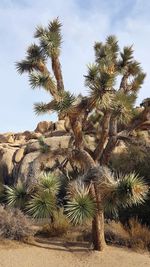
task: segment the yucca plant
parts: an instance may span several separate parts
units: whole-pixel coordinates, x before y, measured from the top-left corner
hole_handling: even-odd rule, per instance
[[[55,175],[52,173],[46,173],[46,172],[41,175],[39,183],[39,188],[40,186],[41,190],[46,191],[49,193],[53,195],[57,195],[59,191],[61,183],[60,184],[60,179]]]
[[[26,186],[26,185],[21,182],[17,182],[19,183],[15,186],[8,186],[6,185],[4,186],[5,190],[5,200],[7,205],[11,207],[18,208],[22,210],[24,210],[26,204],[30,196],[29,192]]]
[[[76,183],[70,185],[70,189],[68,193],[68,202],[65,209],[67,216],[71,223],[76,224],[82,224],[89,220],[94,218],[99,208],[99,213],[102,212],[113,214],[117,215],[120,208],[129,207],[143,203],[147,196],[148,190],[148,186],[144,182],[138,175],[134,173],[130,173],[127,175],[123,175],[119,174],[116,178],[113,173],[105,167],[97,167],[84,175],[84,176],[80,178],[80,182]],[[102,229],[99,229],[99,236],[104,239]],[[97,233],[96,227],[93,230],[93,239]],[[94,193],[94,188],[97,190]],[[99,204],[97,202],[99,198]],[[100,243],[99,246],[103,246]]]
[[[32,217],[36,219],[47,218],[52,218],[53,213],[56,208],[56,203],[55,199],[53,195],[46,191],[40,191],[36,193],[31,197],[31,199],[27,205],[27,213]]]
[[[145,188],[141,181],[135,174],[129,175],[129,178],[125,177],[117,180],[120,182],[112,180],[112,174],[106,175],[105,170],[102,174],[96,164],[104,165],[108,165],[113,151],[118,144],[120,140],[126,143],[133,143],[133,132],[141,129],[146,126],[150,127],[150,112],[149,97],[142,104],[143,109],[138,114],[135,105],[135,101],[146,76],[141,67],[140,63],[134,59],[134,52],[132,46],[125,46],[122,50],[119,46],[117,38],[111,35],[107,37],[105,42],[96,42],[94,46],[95,58],[95,62],[89,65],[87,73],[85,76],[85,84],[89,92],[87,96],[80,95],[76,97],[66,90],[63,81],[60,60],[62,38],[61,31],[61,24],[58,18],[50,22],[46,28],[41,26],[36,28],[35,37],[38,41],[38,45],[31,45],[27,50],[27,54],[25,59],[17,64],[18,73],[28,72],[30,85],[33,89],[41,87],[52,95],[52,100],[47,103],[35,103],[34,110],[37,115],[47,112],[57,112],[59,118],[68,119],[70,126],[70,131],[73,141],[69,143],[68,151],[66,151],[66,160],[70,162],[71,166],[77,165],[78,173],[89,173],[90,180],[85,187],[86,194],[77,191],[76,196],[69,200],[67,211],[72,222],[76,223],[81,221],[85,218],[93,217],[92,226],[94,249],[98,250],[102,250],[105,242],[104,237],[104,211],[107,205],[108,210],[117,210],[122,200],[122,205],[130,204],[134,202],[139,203],[143,196],[140,187]],[[39,204],[42,199],[39,193],[32,199],[31,210],[35,212],[34,207],[35,203],[40,214]],[[90,137],[95,137],[95,144],[94,149],[87,147],[86,138],[87,134]],[[41,139],[41,147],[47,151],[45,144]],[[50,58],[52,72],[49,69],[47,64]],[[48,192],[44,190],[45,198],[46,202]],[[48,209],[50,214],[51,207],[49,202]],[[46,181],[46,187],[50,183]],[[96,118],[92,121],[91,116]],[[42,205],[46,208],[46,203]],[[120,201],[117,197],[120,196]]]
[[[26,207],[27,213],[31,216],[36,219],[43,218],[41,219],[46,218],[51,219],[52,222],[53,220],[53,213],[56,209],[57,205],[57,195],[59,191],[60,187],[60,182],[57,176],[50,173],[43,173],[39,179],[39,183],[38,183],[36,192],[33,195],[32,193],[31,199],[28,203]]]

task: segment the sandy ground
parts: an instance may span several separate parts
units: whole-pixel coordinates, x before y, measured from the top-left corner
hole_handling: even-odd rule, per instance
[[[47,244],[45,242],[38,245],[42,247],[20,244],[14,242],[10,242],[5,244],[0,244],[0,267],[63,267],[124,267],[150,267],[150,255],[146,254],[147,253],[142,254],[131,251],[126,249],[107,246],[104,252],[94,252],[88,249],[85,244],[64,244],[58,241],[48,241]]]

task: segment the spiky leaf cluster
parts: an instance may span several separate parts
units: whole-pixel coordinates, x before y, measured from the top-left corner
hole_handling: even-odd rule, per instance
[[[36,72],[32,72],[29,77],[29,83],[32,89],[35,89],[37,87],[45,87],[43,88],[47,89],[47,83],[49,79],[49,75],[45,74],[43,74]]]
[[[40,27],[42,26],[38,27],[37,28],[34,36],[40,40],[40,47],[45,51],[46,55],[51,57],[56,56],[58,56],[60,52],[60,48],[62,40],[61,31],[61,23],[60,23],[58,18],[49,23],[48,27],[46,28]]]
[[[33,195],[27,206],[27,208],[28,214],[34,218],[38,219],[41,218],[50,218],[52,216],[53,212],[56,208],[56,205],[54,197],[46,191],[40,191]]]
[[[56,195],[58,194],[60,187],[61,186],[60,179],[53,174],[51,173],[43,173],[40,178],[39,184],[39,188],[40,186],[41,190],[46,191],[51,194]]]
[[[41,47],[35,44],[32,44],[27,50],[27,54],[25,60],[18,62],[16,64],[17,71],[21,74],[25,72],[29,72],[30,73],[34,70],[38,70],[38,72],[42,63],[43,65],[46,61],[45,53],[44,52]]]
[[[114,98],[112,104],[112,108],[114,115],[115,113],[118,119],[118,123],[119,122],[123,124],[126,124],[130,122],[134,114],[133,108],[135,103],[136,97],[136,95],[132,93],[133,94],[126,94],[122,91],[118,91],[114,96]]]
[[[73,105],[75,101],[75,96],[69,92],[65,91],[67,92],[62,93],[60,96],[60,100],[55,103],[54,110],[61,113],[68,113],[73,107]]]
[[[85,183],[91,185],[89,184],[95,183],[96,186],[101,199],[101,204],[106,212],[109,213],[117,214],[120,207],[127,207],[143,203],[146,197],[148,192],[148,188],[143,179],[138,176],[138,175],[134,173],[130,173],[126,175],[118,174],[116,177],[114,173],[112,173],[107,167],[103,166],[99,166],[101,167],[96,167],[91,169],[86,173],[84,175],[82,179]]]
[[[15,187],[7,186],[6,184],[5,189],[5,196],[6,202],[8,206],[17,208],[24,209],[25,207],[26,201],[27,201],[29,197],[29,193],[26,186],[21,182],[19,182]]]
[[[53,213],[56,209],[57,200],[56,197],[60,188],[60,183],[57,177],[54,175],[50,173],[43,173],[39,179],[39,182],[37,186],[37,190],[35,194],[32,195],[31,199],[28,203],[27,206],[27,210],[28,214],[34,218],[38,219],[39,218],[50,218],[53,214]]]
[[[76,225],[79,224],[85,223],[85,222],[93,217],[95,213],[96,208],[95,203],[91,196],[89,192],[89,188],[84,185],[81,181],[79,182],[80,181],[76,182],[75,181],[74,185],[70,185],[68,196],[69,199],[65,208],[65,210],[67,217],[70,221],[72,223]]]
[[[119,174],[117,178],[117,181],[115,182],[113,190],[105,197],[104,206],[106,212],[108,213],[112,213],[117,214],[119,208],[122,207],[131,207],[132,205],[136,205],[140,204],[144,202],[147,196],[148,190],[148,188],[143,179],[138,176],[138,175],[134,173],[130,173],[125,175]]]

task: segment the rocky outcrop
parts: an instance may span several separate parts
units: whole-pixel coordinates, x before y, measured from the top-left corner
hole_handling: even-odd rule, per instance
[[[41,121],[43,122],[39,122],[35,130],[36,133],[40,133],[43,134],[50,131],[53,131],[55,126],[54,127],[54,123],[50,121],[51,122],[45,121]]]
[[[55,123],[51,122],[46,122],[44,121],[39,123],[34,131],[27,131],[20,133],[12,133],[0,134],[0,183],[10,184],[9,185],[17,183],[18,180],[20,180],[28,185],[36,182],[40,175],[41,171],[46,170],[55,170],[56,172],[60,172],[60,167],[57,166],[58,160],[61,164],[64,160],[65,156],[64,152],[60,155],[54,151],[62,151],[69,146],[72,141],[71,135],[73,134],[69,130],[69,125],[66,129],[66,121],[61,120]],[[84,139],[86,147],[93,151],[95,150],[96,144],[95,138],[86,134]],[[45,147],[45,151],[42,150],[40,144],[39,139],[44,138]],[[118,153],[121,149],[125,149],[125,146],[120,146],[115,148],[114,153]],[[71,169],[70,163],[67,163],[67,170]],[[55,165],[58,168],[54,168]]]
[[[13,157],[16,151],[16,149],[11,147],[1,147],[0,150],[0,182],[3,183],[11,184],[13,183],[13,179],[12,174],[14,166],[13,161]]]
[[[66,131],[65,126],[65,121],[61,120],[55,123],[44,121],[39,123],[34,131],[27,131],[20,133],[11,133],[0,134],[0,183],[10,184],[8,185],[15,184],[19,180],[29,184],[37,180],[42,170],[46,168],[53,168],[53,165],[55,165],[55,160],[51,152],[60,148],[67,148],[69,144],[70,140],[70,134]],[[50,148],[48,153],[42,153],[40,149],[39,138],[44,137],[44,141],[46,145]],[[58,157],[61,162],[64,158],[58,155]]]

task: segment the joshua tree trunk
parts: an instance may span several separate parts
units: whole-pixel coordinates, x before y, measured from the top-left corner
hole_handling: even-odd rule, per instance
[[[62,76],[61,66],[58,56],[53,56],[52,59],[52,67],[57,83],[57,88],[58,92],[64,91],[63,77]]]
[[[109,125],[110,121],[111,113],[110,111],[107,111],[104,116],[102,123],[102,134],[97,146],[94,152],[94,159],[96,160],[100,159],[101,156],[103,152],[105,145],[106,142],[108,138],[109,130]]]
[[[102,210],[100,211],[98,211],[93,219],[92,224],[92,236],[93,246],[94,250],[101,251],[104,249],[105,245],[104,228],[104,215]]]
[[[104,217],[103,210],[101,206],[101,197],[99,193],[98,194],[97,186],[96,184],[92,184],[90,191],[93,198],[95,199],[96,203],[96,213],[93,219],[92,224],[92,238],[93,246],[94,250],[101,251],[103,250],[105,246],[104,227]],[[83,163],[85,171],[89,171],[87,170],[91,168],[96,168],[96,164],[94,160],[92,158],[87,151],[77,149],[74,151],[76,159]]]
[[[100,194],[99,194],[97,189],[97,185],[94,183],[91,190],[94,197],[96,201],[96,213],[93,219],[92,224],[92,234],[93,244],[94,250],[101,251],[104,249],[105,245],[104,228],[104,215],[103,210],[101,206],[101,198]]]

